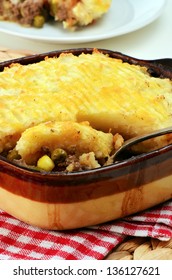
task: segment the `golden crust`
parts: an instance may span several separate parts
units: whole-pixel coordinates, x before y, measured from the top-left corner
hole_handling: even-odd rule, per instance
[[[41,62],[24,66],[18,64],[14,64],[0,73],[0,151],[14,147],[22,132],[29,128],[44,122],[51,121],[76,121],[74,122],[88,121],[92,127],[107,132],[119,133],[128,138],[155,130],[163,127],[170,126],[172,121],[171,115],[172,101],[172,82],[168,79],[163,79],[150,77],[145,67],[131,65],[124,63],[120,60],[111,58],[97,51],[92,54],[82,54],[78,57],[71,54],[61,54],[59,58],[47,58]],[[163,137],[163,144],[172,141],[169,137]],[[158,140],[150,143],[155,147],[161,144]]]
[[[51,154],[56,148],[60,148],[65,150],[69,154],[74,154],[78,157],[84,153],[94,152],[96,158],[101,158],[108,157],[113,148],[114,144],[113,135],[110,133],[103,133],[102,131],[98,131],[92,128],[87,122],[79,123],[68,121],[64,122],[49,122],[43,123],[28,129],[23,133],[16,146],[16,149],[24,161],[28,164],[35,164],[42,155],[42,149],[44,148],[48,149]]]

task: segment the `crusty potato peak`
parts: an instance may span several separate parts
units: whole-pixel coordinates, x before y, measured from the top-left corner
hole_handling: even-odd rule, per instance
[[[0,152],[14,147],[22,134],[26,129],[48,121],[73,121],[75,122],[88,121],[93,128],[106,132],[119,133],[126,139],[140,134],[171,125],[172,91],[172,84],[170,80],[152,77],[147,73],[147,68],[126,63],[119,59],[114,59],[96,50],[91,54],[81,54],[77,57],[71,53],[63,53],[57,58],[47,58],[40,62],[27,65],[13,64],[0,73]],[[151,141],[151,145],[155,147],[159,145],[159,140]],[[172,140],[164,136],[163,140],[165,144]]]

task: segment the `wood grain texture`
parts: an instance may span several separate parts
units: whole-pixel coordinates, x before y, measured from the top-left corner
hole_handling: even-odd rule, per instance
[[[0,46],[0,62],[9,60],[21,57],[28,56],[34,54],[32,51],[24,50],[14,50],[3,47]]]

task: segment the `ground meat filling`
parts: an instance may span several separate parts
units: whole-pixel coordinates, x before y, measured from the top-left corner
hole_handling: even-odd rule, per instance
[[[44,16],[45,14],[45,10],[44,10],[42,2],[44,2],[45,1],[40,1],[33,4],[33,1],[31,0],[27,0],[22,3],[19,4],[20,14],[21,14],[21,18],[20,22],[23,24],[26,24],[33,25],[33,21],[34,17],[40,15]]]
[[[47,1],[45,0],[35,1],[31,0],[19,1],[14,1],[4,0],[0,0],[0,19],[18,22],[19,23],[23,25],[30,26],[34,25],[34,20],[36,16],[42,16],[44,20],[44,22],[46,21],[47,13],[46,11],[47,7]]]
[[[34,166],[31,166],[25,163],[23,159],[21,159],[21,158],[15,149],[9,151],[5,156],[9,161],[21,166],[40,171],[55,172],[68,172],[83,171],[101,167],[107,165],[112,164],[113,162],[112,158],[110,155],[109,157],[96,159],[94,152],[84,153],[81,155],[73,154],[69,154],[64,150],[60,148],[55,149],[52,153],[50,153],[47,147],[42,147],[42,155]]]
[[[41,128],[37,137],[37,141],[33,141],[33,131],[35,127],[27,129],[12,148],[4,149],[0,155],[7,158],[8,161],[24,167],[42,172],[70,172],[90,170],[113,164],[113,155],[116,149],[117,149],[123,145],[124,141],[123,137],[117,133],[113,135],[110,133],[104,133],[100,131],[96,131],[85,122],[81,123],[70,122],[58,123],[47,122],[36,126],[37,130]],[[52,125],[56,132],[54,136],[55,131],[54,129],[52,135]],[[79,139],[78,136],[78,127],[80,128],[79,133]],[[69,126],[71,129],[71,133],[69,133]],[[69,139],[65,138],[69,136]],[[42,139],[42,145],[40,144]],[[22,153],[22,147],[24,148]]]
[[[101,1],[94,0],[90,1],[74,0],[0,0],[0,20],[15,22],[26,27],[35,27],[39,28],[43,27],[45,22],[49,22],[52,23],[57,22],[61,22],[64,29],[69,29],[67,30],[73,31],[82,26],[86,26],[90,24],[95,21],[108,11],[111,4],[111,0],[99,0]]]

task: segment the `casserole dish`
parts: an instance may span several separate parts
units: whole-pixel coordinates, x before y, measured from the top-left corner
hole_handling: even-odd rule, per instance
[[[57,230],[62,230],[78,228],[102,223],[126,216],[148,208],[167,200],[172,197],[172,162],[171,158],[172,154],[172,144],[156,149],[156,150],[130,157],[116,163],[94,169],[69,173],[54,172],[50,173],[45,172],[41,173],[26,166],[19,166],[15,162],[11,162],[1,155],[0,158],[0,208],[17,218],[27,223],[43,228]],[[145,66],[153,77],[172,78],[172,70],[171,61],[167,59],[152,61],[141,60],[124,55],[120,53],[107,50],[98,50],[102,53],[121,60],[130,64]],[[93,49],[69,49],[71,50],[56,51],[13,60],[6,62],[0,63],[0,71],[7,67],[12,63],[18,63],[25,65],[36,63],[42,61],[46,57],[57,57],[62,53],[73,53],[76,57],[82,53],[89,54],[93,54]]]

